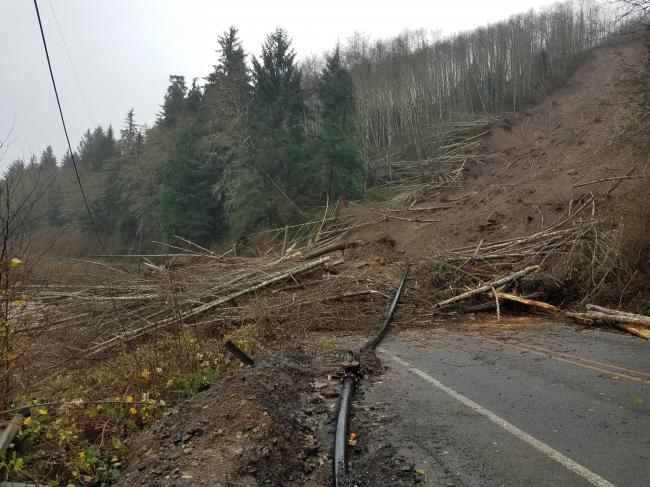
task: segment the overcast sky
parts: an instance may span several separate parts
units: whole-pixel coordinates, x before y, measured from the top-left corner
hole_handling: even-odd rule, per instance
[[[183,74],[188,80],[208,75],[216,61],[217,36],[230,25],[238,26],[246,51],[257,54],[266,35],[276,27],[286,28],[292,38],[299,57],[317,54],[332,48],[339,39],[342,43],[357,30],[378,39],[392,36],[406,29],[425,29],[449,34],[506,18],[515,13],[553,3],[547,0],[356,0],[300,1],[236,0],[228,2],[213,0],[38,0],[65,115],[74,148],[84,130],[96,124],[111,125],[118,131],[128,110],[134,108],[137,122],[151,125],[155,121],[170,74]],[[32,0],[0,0],[0,141],[14,124],[8,153],[0,164],[4,167],[18,157],[28,158],[51,143],[59,156],[65,151],[65,143],[50,82]],[[54,18],[52,5],[88,102],[86,107]]]

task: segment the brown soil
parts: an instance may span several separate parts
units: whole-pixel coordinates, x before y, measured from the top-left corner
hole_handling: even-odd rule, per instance
[[[338,391],[341,372],[340,365],[348,348],[358,348],[364,336],[340,338],[311,334],[308,340],[283,349],[275,349],[273,355],[260,360],[251,368],[244,368],[180,405],[151,430],[143,433],[131,445],[130,462],[120,476],[119,486],[178,487],[182,486],[243,487],[297,485],[318,487],[331,484],[331,450],[337,414],[338,397],[326,393]],[[407,487],[419,481],[414,466],[373,426],[379,419],[375,411],[367,409],[353,410],[351,420],[359,439],[357,445],[350,447],[350,487],[362,481],[364,485],[382,485],[386,479],[392,479],[390,485]],[[364,376],[355,397],[362,396],[365,387],[384,370],[373,354],[364,354]]]
[[[318,442],[315,433],[326,419],[331,410],[315,392],[310,382],[318,369],[305,353],[297,349],[277,350],[273,356],[261,360],[252,368],[245,368],[177,407],[151,431],[145,433],[137,439],[131,450],[133,460],[121,476],[120,486],[222,486],[295,485],[322,486],[328,450]]]

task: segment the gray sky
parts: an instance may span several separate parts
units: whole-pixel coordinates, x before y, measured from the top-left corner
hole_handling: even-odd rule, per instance
[[[212,0],[38,0],[41,14],[72,143],[75,148],[81,134],[93,124],[77,84],[52,12],[53,6],[96,125],[113,125],[117,134],[128,109],[134,107],[137,123],[154,124],[170,74],[183,74],[188,79],[207,76],[216,60],[217,36],[230,25],[238,27],[247,52],[258,53],[266,35],[276,27],[285,28],[293,39],[299,57],[320,53],[333,47],[338,39],[343,42],[357,30],[378,39],[388,37],[407,29],[425,29],[449,34],[506,18],[512,14],[553,3],[548,0],[504,0],[498,1],[472,0],[330,0],[323,2],[250,0],[225,2]],[[1,167],[18,157],[27,158],[51,143],[58,157],[65,151],[65,143],[50,82],[32,0],[0,0],[0,65],[4,74],[0,77],[0,141],[14,123],[11,143]]]

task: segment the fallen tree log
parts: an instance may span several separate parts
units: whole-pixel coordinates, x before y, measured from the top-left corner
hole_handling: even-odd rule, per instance
[[[165,327],[174,323],[179,323],[190,317],[195,317],[215,308],[234,299],[288,278],[314,269],[322,265],[331,259],[327,256],[314,261],[276,273],[275,275],[254,285],[221,297],[195,307],[184,313],[179,313],[171,317],[155,322],[149,322],[147,319],[147,325],[137,329],[131,330],[126,333],[118,335],[87,350],[86,356],[91,356],[123,343],[130,341],[151,332]]]
[[[636,317],[632,317],[623,315],[613,314],[595,311],[590,311],[582,314],[587,318],[596,321],[600,321],[612,323],[620,323],[633,325],[645,327],[650,327],[650,321],[645,321],[640,319]]]
[[[633,318],[637,320],[636,324],[642,326],[650,326],[650,317],[638,314],[631,313],[612,309],[599,306],[591,304],[587,304],[586,307],[589,310],[595,312],[601,312],[610,315],[616,315]]]
[[[639,337],[643,338],[647,340],[650,339],[650,330],[639,328],[632,325],[638,323],[628,317],[615,315],[610,315],[598,312],[580,313],[567,312],[566,316],[573,318],[577,321],[583,323],[587,321],[593,322],[596,321],[610,324],[620,329]]]
[[[24,420],[24,416],[21,414],[16,414],[12,419],[7,425],[6,428],[0,431],[0,457],[3,457],[8,448],[16,435],[19,432]]]
[[[499,298],[505,300],[516,302],[540,309],[542,311],[555,317],[561,314],[563,312],[560,309],[550,304],[528,298],[514,294],[504,292],[498,291],[491,291],[487,294],[495,295]]]
[[[349,248],[352,248],[364,245],[366,242],[362,240],[356,240],[350,241],[338,242],[330,244],[307,253],[303,255],[303,259],[308,260],[321,256],[325,254],[339,250],[343,251]]]
[[[540,269],[540,265],[534,265],[499,279],[495,280],[477,288],[434,304],[433,308],[438,309],[469,298],[476,295],[492,290],[492,289],[537,271]]]

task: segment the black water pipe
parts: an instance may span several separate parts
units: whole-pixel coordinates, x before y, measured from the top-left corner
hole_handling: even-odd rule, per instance
[[[375,336],[370,338],[363,346],[361,350],[364,351],[373,351],[384,338],[388,330],[388,326],[391,320],[401,295],[405,286],[405,284],[410,268],[410,264],[406,264],[403,275],[396,293],[394,297],[388,312],[379,330]]]
[[[355,384],[355,380],[351,377],[347,377],[342,384],[340,396],[338,416],[335,436],[333,465],[334,485],[338,487],[343,485],[347,468],[347,452],[349,428],[349,418],[351,399]]]
[[[248,356],[245,352],[235,345],[232,341],[228,340],[224,345],[229,351],[243,363],[247,366],[254,366],[254,360]]]
[[[347,373],[342,383],[339,404],[338,415],[334,442],[333,465],[334,487],[343,487],[347,470],[348,457],[347,454],[348,450],[349,420],[351,397],[356,385],[355,374],[358,374],[359,365],[358,362],[354,373]],[[368,350],[373,351],[387,333],[388,327],[398,303],[400,297],[403,291],[410,268],[410,264],[407,264],[398,288],[387,314],[377,334],[368,340],[360,350],[364,351]]]

